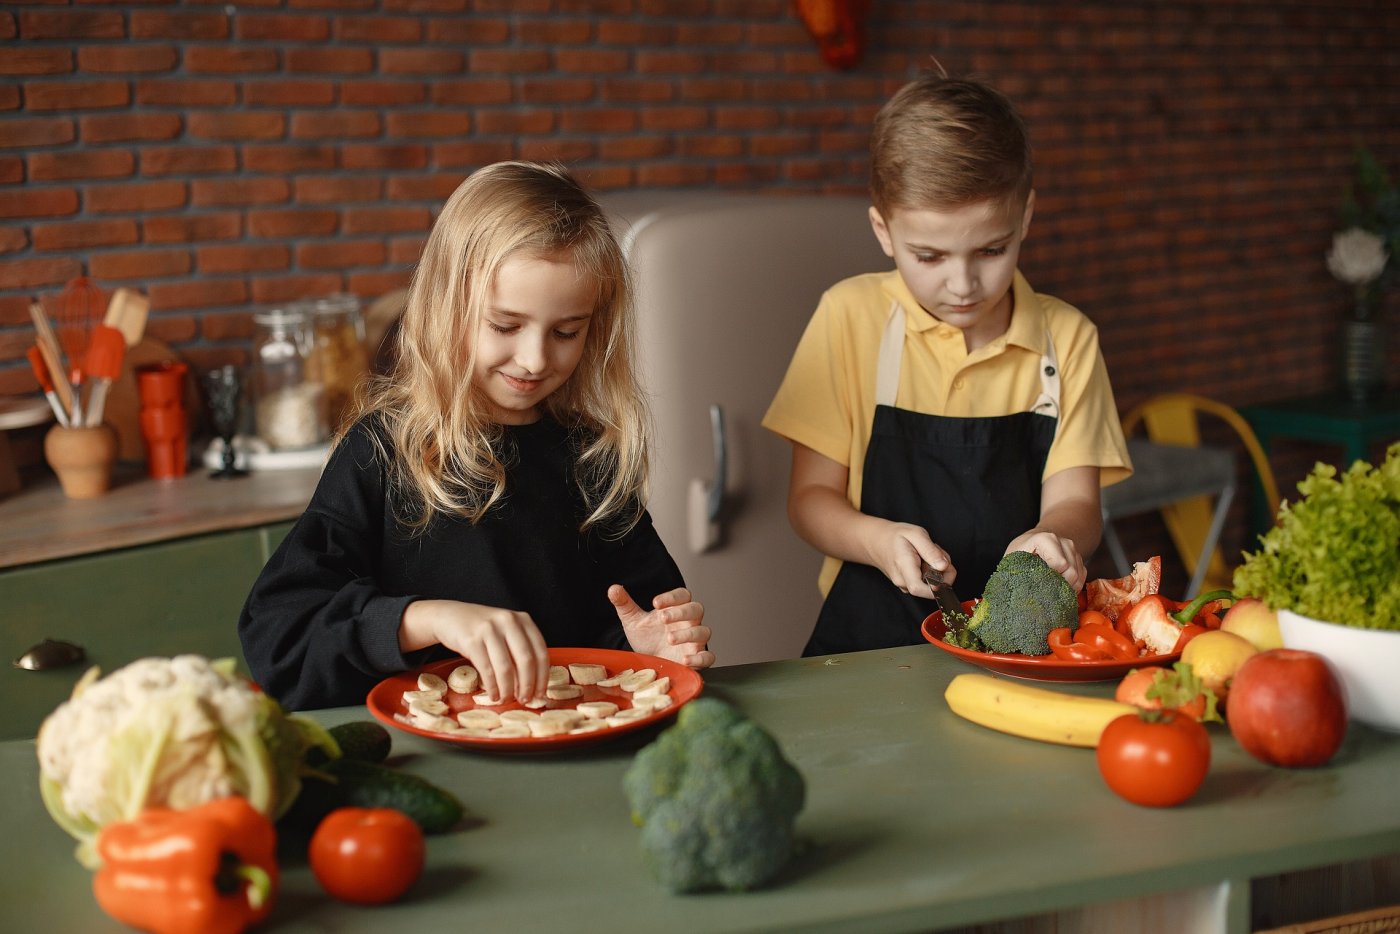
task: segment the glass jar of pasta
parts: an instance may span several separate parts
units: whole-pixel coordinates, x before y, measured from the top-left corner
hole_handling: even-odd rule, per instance
[[[342,293],[306,302],[310,315],[311,349],[308,359],[308,370],[311,378],[319,382],[324,389],[324,401],[328,428],[333,434],[342,430],[353,413],[356,392],[369,371],[369,357],[365,346],[364,327],[360,300],[356,295]]]
[[[274,450],[306,448],[323,443],[328,436],[324,411],[323,388],[310,374],[307,361],[313,345],[308,314],[297,306],[268,308],[255,313],[250,388],[254,409],[254,425],[257,435]]]

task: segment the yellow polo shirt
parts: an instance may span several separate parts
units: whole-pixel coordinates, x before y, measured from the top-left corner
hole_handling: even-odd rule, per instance
[[[874,419],[877,357],[892,301],[905,308],[905,342],[895,407],[922,413],[955,417],[993,417],[1029,411],[1042,391],[1039,367],[1048,328],[1059,362],[1061,389],[1059,422],[1042,478],[1075,466],[1098,466],[1104,486],[1128,477],[1131,467],[1113,394],[1093,323],[1074,307],[1051,296],[1035,293],[1020,273],[1015,274],[1013,312],[1007,333],[968,354],[962,332],[924,311],[895,270],[851,277],[833,286],[823,296],[798,345],[784,379],[763,420],[764,427],[848,467],[848,500],[859,509],[865,456]],[[841,561],[827,556],[818,582],[824,595],[829,590]]]

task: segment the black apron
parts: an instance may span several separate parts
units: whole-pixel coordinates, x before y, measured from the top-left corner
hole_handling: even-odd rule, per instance
[[[877,366],[876,409],[865,459],[860,510],[868,515],[921,525],[950,556],[958,572],[954,587],[962,599],[979,596],[1010,540],[1035,526],[1039,519],[1042,475],[1059,418],[1059,368],[1048,332],[1041,364],[1042,393],[1031,411],[990,418],[965,418],[930,415],[897,408],[893,405],[904,341],[904,312],[897,302],[892,308]],[[845,561],[824,601],[814,632],[803,651],[805,657],[921,643],[921,623],[937,604],[902,592],[875,566]]]

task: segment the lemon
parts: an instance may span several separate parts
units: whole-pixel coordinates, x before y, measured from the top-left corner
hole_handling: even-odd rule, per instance
[[[1190,664],[1197,677],[1221,699],[1225,699],[1230,681],[1243,663],[1250,657],[1258,653],[1259,649],[1250,641],[1242,636],[1222,629],[1208,631],[1191,639],[1183,649],[1181,660]]]

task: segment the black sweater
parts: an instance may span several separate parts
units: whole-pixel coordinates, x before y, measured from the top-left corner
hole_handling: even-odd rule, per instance
[[[358,422],[333,452],[308,507],[262,571],[246,602],[238,625],[249,670],[262,688],[290,709],[360,704],[374,685],[387,676],[449,655],[441,646],[406,655],[398,648],[398,630],[405,607],[415,599],[449,599],[528,612],[550,646],[629,648],[616,613],[605,593],[611,583],[621,583],[643,608],[656,595],[683,585],[682,576],[646,515],[620,540],[578,531],[584,503],[572,481],[575,450],[564,428],[546,418],[527,426],[507,426],[502,451],[507,473],[506,496],[475,526],[463,518],[438,515],[425,532],[414,535],[397,522],[388,492],[387,468],[372,443],[373,419]]]

